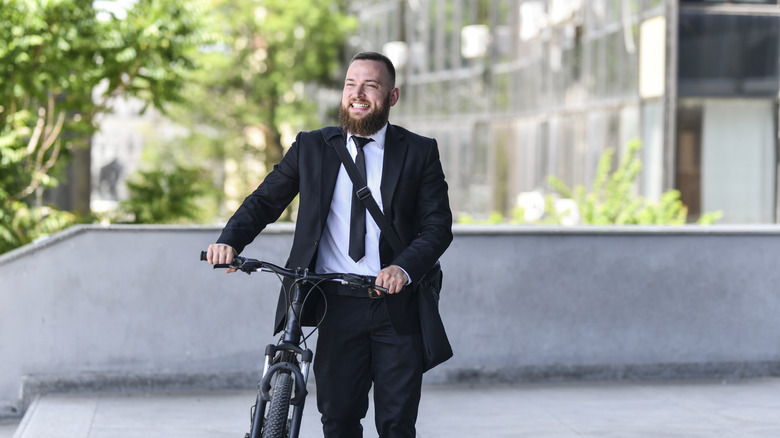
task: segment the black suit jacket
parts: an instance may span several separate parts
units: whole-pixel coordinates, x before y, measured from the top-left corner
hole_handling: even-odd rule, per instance
[[[267,225],[277,220],[296,195],[300,194],[299,206],[292,248],[286,266],[291,267],[314,268],[319,244],[326,222],[341,162],[334,147],[338,143],[344,143],[346,136],[339,127],[327,127],[319,130],[299,133],[290,149],[254,192],[248,196],[226,225],[217,243],[229,244],[240,253]],[[452,241],[452,218],[444,176],[436,140],[418,135],[398,126],[388,125],[386,137],[381,189],[384,212],[402,241],[408,246],[401,252],[396,254],[386,240],[380,236],[380,259],[383,268],[395,264],[405,269],[414,284],[432,267]],[[385,296],[391,322],[399,333],[413,333],[419,329],[416,301],[412,299],[413,288],[408,287],[402,293]],[[275,323],[276,331],[280,330],[286,311],[287,298],[281,295]],[[303,317],[304,326],[317,323],[312,304],[308,302]]]

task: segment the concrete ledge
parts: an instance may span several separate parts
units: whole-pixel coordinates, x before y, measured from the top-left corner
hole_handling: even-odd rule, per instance
[[[426,379],[426,383],[477,383],[481,384],[504,383],[529,383],[583,381],[645,381],[699,379],[729,379],[727,380],[780,376],[780,362],[724,362],[722,363],[672,363],[621,365],[556,365],[513,367],[478,367],[465,369],[448,369],[444,366],[440,376]]]
[[[560,365],[513,367],[487,367],[461,368],[444,365],[425,375],[425,384],[481,384],[538,383],[580,381],[662,381],[693,379],[712,379],[735,380],[751,378],[780,377],[780,362],[673,363],[625,365],[598,365],[584,366]],[[242,371],[231,372],[191,373],[172,372],[168,373],[141,373],[95,372],[67,375],[50,374],[25,376],[22,380],[22,412],[37,398],[42,395],[56,393],[149,393],[166,391],[254,389],[258,381],[258,373]],[[315,381],[312,374],[310,384]]]
[[[119,233],[140,234],[156,234],[175,233],[188,234],[206,232],[218,235],[221,228],[213,226],[189,225],[110,225],[106,226],[94,225],[74,225],[59,233],[41,238],[30,244],[0,255],[0,266],[4,265],[21,258],[30,256],[45,249],[62,243],[88,233],[106,233],[115,234]],[[294,223],[280,223],[269,227],[263,231],[263,235],[291,234],[294,230]]]
[[[255,388],[257,384],[257,373],[242,371],[234,372],[204,373],[182,373],[178,372],[162,373],[149,372],[145,373],[93,372],[67,375],[63,374],[29,375],[22,378],[21,399],[17,405],[4,407],[0,412],[0,417],[21,417],[36,399],[42,395],[56,393],[133,393],[142,392],[146,393],[168,391],[245,389]]]
[[[758,377],[780,375],[780,296],[776,291],[780,280],[780,226],[647,227],[578,227],[458,226],[451,249],[443,256],[444,286],[440,307],[456,357],[426,375],[426,383]],[[279,282],[272,275],[223,275],[198,260],[198,253],[218,237],[219,227],[127,226],[79,226],[0,257],[0,355],[4,371],[0,376],[0,415],[18,415],[39,392],[107,388],[145,390],[201,386],[253,388],[265,344],[277,341],[271,332]],[[279,263],[286,261],[294,227],[290,223],[271,226],[244,252],[248,256]]]
[[[780,362],[723,362],[719,363],[676,363],[655,364],[582,366],[562,365],[511,367],[487,367],[461,368],[444,365],[425,375],[425,384],[489,384],[534,383],[584,381],[662,381],[693,379],[715,379],[732,380],[768,377],[780,377]],[[20,417],[40,395],[58,393],[147,393],[171,391],[230,390],[235,389],[242,390],[256,388],[259,374],[245,371],[231,372],[193,373],[140,373],[94,372],[71,375],[27,375],[22,380],[22,398],[15,410],[6,409],[5,417]],[[313,374],[310,383],[314,382]]]
[[[567,235],[571,236],[582,235],[719,235],[780,235],[780,225],[724,225],[702,226],[689,225],[677,226],[646,226],[632,225],[610,226],[552,226],[540,225],[536,226],[499,224],[497,225],[453,225],[453,231],[454,235],[481,235],[485,236],[498,235]]]

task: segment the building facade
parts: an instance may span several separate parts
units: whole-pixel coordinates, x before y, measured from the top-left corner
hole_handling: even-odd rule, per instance
[[[777,221],[778,28],[780,17],[777,1],[760,0],[747,2],[646,0],[383,0],[356,2],[355,11],[361,21],[352,50],[381,50],[396,62],[401,99],[391,117],[393,122],[438,138],[450,186],[453,211],[478,217],[494,210],[509,216],[524,192],[549,192],[547,175],[556,175],[569,185],[591,185],[599,159],[606,148],[614,149],[618,160],[631,140],[640,140],[643,169],[637,185],[638,194],[654,200],[669,189],[679,189],[692,221],[704,212],[723,211],[722,223],[773,223]]]

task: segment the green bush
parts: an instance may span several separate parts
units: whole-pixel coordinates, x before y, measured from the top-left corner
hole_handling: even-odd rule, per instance
[[[139,224],[171,224],[194,223],[199,221],[203,212],[198,203],[199,199],[208,192],[204,170],[177,165],[171,170],[157,169],[139,172],[127,182],[129,197],[126,201],[120,203],[119,211],[125,218],[120,218],[119,222]]]
[[[636,224],[641,225],[682,225],[686,223],[688,210],[680,199],[680,191],[670,190],[662,194],[660,201],[652,201],[634,194],[633,189],[642,167],[641,162],[637,156],[641,147],[640,142],[635,140],[629,143],[627,153],[613,172],[612,165],[614,151],[610,149],[605,150],[600,159],[592,189],[589,193],[580,185],[571,190],[556,176],[547,177],[549,184],[561,197],[573,199],[577,206],[582,224],[595,225],[615,224],[620,225]],[[699,218],[698,224],[712,224],[721,216],[722,212],[705,213]],[[548,208],[547,212],[551,213],[552,218],[560,221],[560,214]]]
[[[14,249],[62,230],[76,222],[76,217],[71,213],[44,206],[40,207],[31,206],[22,201],[15,201],[4,199],[0,211],[0,254]]]
[[[570,189],[559,177],[548,176],[548,183],[555,193],[545,195],[544,200],[544,209],[541,218],[531,222],[538,224],[560,225],[572,220],[569,209],[560,210],[558,206],[561,199],[571,199],[576,207],[577,223],[588,225],[682,225],[687,222],[688,210],[680,199],[680,191],[670,190],[662,194],[659,201],[651,201],[634,193],[635,182],[640,173],[642,166],[637,154],[641,148],[640,141],[631,141],[628,146],[626,154],[613,171],[613,162],[614,150],[606,149],[600,158],[593,184],[589,193],[582,184]],[[710,225],[722,217],[722,211],[702,214],[697,223],[701,225]],[[519,206],[514,209],[510,223],[529,223],[525,217],[525,210]],[[459,223],[478,223],[478,221],[462,213],[459,217]],[[497,223],[494,212],[489,220],[482,223]]]

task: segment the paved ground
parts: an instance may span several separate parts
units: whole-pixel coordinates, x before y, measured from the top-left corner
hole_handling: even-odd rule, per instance
[[[19,420],[9,419],[0,419],[0,438],[12,438],[19,424]]]
[[[521,384],[508,386],[425,385],[418,427],[418,438],[523,438],[613,437],[617,438],[706,437],[733,437],[780,438],[780,377],[731,381],[691,381],[624,383],[613,382]],[[0,423],[0,438],[203,438],[242,437],[248,424],[254,393],[249,391],[220,391],[215,392],[148,394],[55,394],[42,397],[32,406],[14,434],[15,424]],[[308,400],[301,437],[321,437],[313,399]],[[366,438],[376,438],[373,427],[366,421]]]

